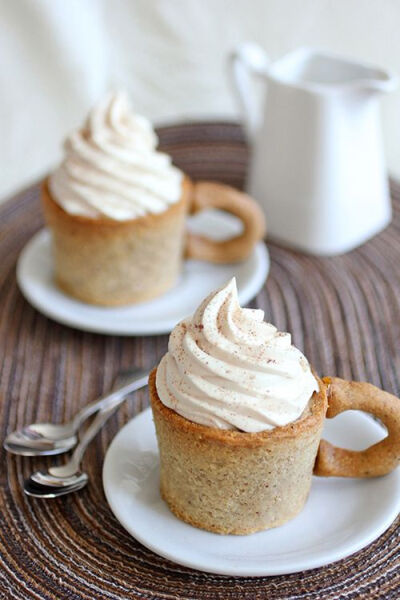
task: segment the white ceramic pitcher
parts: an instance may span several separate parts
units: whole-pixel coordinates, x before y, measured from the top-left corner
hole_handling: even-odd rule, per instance
[[[253,147],[248,183],[248,192],[258,200],[265,210],[269,237],[285,244],[307,252],[324,255],[332,255],[345,252],[359,245],[387,226],[391,218],[391,208],[382,142],[378,99],[380,94],[396,88],[397,80],[389,71],[343,59],[339,57],[305,48],[299,49],[270,64],[264,50],[251,42],[238,47],[231,57],[231,68],[249,137]],[[251,78],[254,73],[267,82],[266,104],[264,114],[258,109]]]

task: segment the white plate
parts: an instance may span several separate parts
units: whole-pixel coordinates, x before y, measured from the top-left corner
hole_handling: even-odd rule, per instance
[[[298,517],[281,527],[247,536],[222,536],[195,528],[177,519],[169,510],[159,495],[158,451],[151,413],[148,409],[127,424],[117,435],[108,449],[103,468],[103,484],[107,500],[114,514],[127,531],[145,546],[162,556],[180,564],[208,572],[236,576],[266,576],[292,573],[326,565],[356,552],[374,540],[387,529],[400,511],[400,469],[384,477],[368,479],[313,478],[312,490],[305,507]],[[324,437],[335,443],[354,449],[362,449],[384,437],[385,433],[381,426],[365,414],[349,411],[326,423]]]
[[[169,333],[178,321],[191,314],[208,294],[222,285],[232,277],[236,275],[240,303],[245,306],[261,289],[266,279],[269,269],[269,255],[264,243],[257,244],[250,258],[242,263],[219,265],[198,261],[185,261],[182,274],[176,286],[164,295],[150,302],[115,308],[98,307],[80,302],[66,295],[54,285],[52,274],[51,239],[48,230],[41,230],[30,240],[21,253],[17,268],[17,281],[24,296],[37,310],[54,320],[83,330],[106,334],[129,335],[147,335]],[[208,212],[197,216],[191,227],[197,231],[212,231],[214,239],[222,239],[237,232],[237,221],[225,214]]]

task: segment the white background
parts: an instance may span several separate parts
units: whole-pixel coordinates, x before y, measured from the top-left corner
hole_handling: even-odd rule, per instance
[[[311,45],[389,67],[400,73],[400,0],[0,0],[0,198],[7,196],[38,178],[59,161],[63,136],[72,128],[80,124],[91,104],[110,88],[126,87],[130,93],[135,109],[159,123],[189,119],[219,118],[230,119],[238,116],[226,70],[226,56],[238,42],[250,39],[262,44],[273,59],[301,45]],[[393,175],[400,177],[400,91],[382,100],[384,132],[389,169]]]

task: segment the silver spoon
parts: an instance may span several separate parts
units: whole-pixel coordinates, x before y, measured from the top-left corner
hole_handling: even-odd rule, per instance
[[[88,446],[93,439],[106,422],[126,398],[126,390],[124,394],[122,388],[112,395],[114,400],[108,402],[107,406],[99,411],[94,419],[84,433],[79,443],[76,447],[69,461],[61,466],[50,467],[48,471],[38,471],[33,473],[24,483],[24,491],[27,495],[39,498],[53,498],[80,490],[88,483],[88,475],[82,471],[80,466],[85,452]],[[141,377],[137,382],[144,381]],[[131,387],[129,391],[134,391]],[[135,389],[139,389],[140,385]]]
[[[48,423],[39,423],[26,426],[22,429],[10,433],[6,438],[3,445],[6,450],[14,454],[26,456],[34,456],[53,455],[66,452],[73,448],[78,442],[77,434],[83,423],[96,412],[112,405],[115,400],[125,396],[147,384],[149,372],[139,369],[120,372],[115,382],[118,389],[94,402],[90,403],[77,413],[70,423],[59,425]]]

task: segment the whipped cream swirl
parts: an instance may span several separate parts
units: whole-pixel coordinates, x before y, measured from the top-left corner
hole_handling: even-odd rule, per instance
[[[156,386],[160,400],[167,406],[191,421],[208,426],[223,429],[234,429],[246,432],[259,432],[288,424],[298,419],[306,409],[313,392],[318,391],[318,384],[304,355],[292,345],[290,334],[278,332],[274,326],[263,321],[264,311],[241,308],[238,302],[236,282],[233,278],[227,285],[207,297],[191,318],[185,319],[176,326],[170,335],[168,353],[163,357],[157,370]]]
[[[126,93],[120,92],[107,95],[91,112],[84,127],[70,134],[65,141],[65,158],[61,165],[51,176],[49,182],[50,191],[54,200],[68,213],[95,218],[103,217],[120,221],[128,220],[151,213],[159,213],[164,211],[172,204],[178,201],[181,195],[182,173],[171,164],[171,157],[155,150],[159,141],[149,121],[143,117],[132,113]]]

